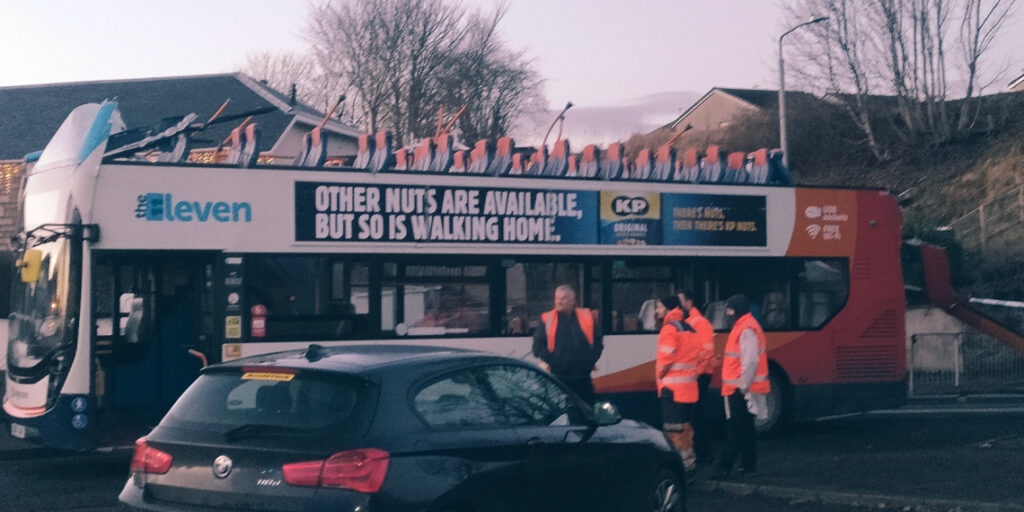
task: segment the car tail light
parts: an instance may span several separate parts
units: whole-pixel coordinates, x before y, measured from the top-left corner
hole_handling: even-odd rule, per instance
[[[292,463],[284,465],[282,469],[284,480],[291,485],[313,487],[319,486],[320,476],[325,460],[317,460],[311,461]]]
[[[386,475],[390,457],[388,452],[377,449],[357,449],[337,453],[325,460],[299,462],[283,465],[284,480],[291,485],[302,486],[337,487],[363,492],[372,493],[379,491]]]
[[[155,474],[164,474],[168,472],[172,463],[173,459],[171,455],[150,446],[146,443],[145,437],[136,440],[135,448],[130,468],[131,472],[137,472]]]

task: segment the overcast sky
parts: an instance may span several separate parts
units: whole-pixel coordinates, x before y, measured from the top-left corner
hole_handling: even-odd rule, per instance
[[[509,9],[501,29],[507,43],[531,56],[546,82],[545,93],[554,108],[570,100],[580,107],[626,106],[639,99],[665,92],[703,93],[714,86],[776,89],[777,36],[785,28],[779,1],[769,0],[508,0]],[[243,68],[247,55],[265,52],[305,52],[306,43],[302,35],[307,23],[307,0],[0,0],[0,17],[5,23],[0,35],[0,86],[232,72]],[[1003,46],[996,50],[1011,70],[1004,83],[1024,70],[1024,52],[1011,43],[1024,41],[1024,24],[1008,26]],[[500,0],[466,0],[467,5],[490,9]]]
[[[580,105],[606,105],[662,91],[705,91],[713,85],[774,87],[775,36],[780,11],[771,0],[720,0],[713,2],[686,0],[511,0],[502,31],[511,46],[526,50],[548,81],[546,90],[553,105],[570,99]],[[49,1],[0,0],[5,29],[0,32],[0,86],[44,83],[229,72],[241,67],[249,53],[305,50],[306,0],[131,0]],[[466,4],[491,9],[498,0],[478,0]]]

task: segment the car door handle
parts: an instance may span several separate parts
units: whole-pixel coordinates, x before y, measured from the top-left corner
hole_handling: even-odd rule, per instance
[[[532,437],[525,443],[528,445],[537,445],[544,444],[544,442],[541,438],[537,437]]]

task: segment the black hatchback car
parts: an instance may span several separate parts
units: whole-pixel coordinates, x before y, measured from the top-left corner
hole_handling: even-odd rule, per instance
[[[132,507],[157,511],[226,510],[304,511],[324,510],[362,512],[389,511],[685,511],[682,461],[661,432],[645,424],[622,419],[613,405],[601,402],[590,409],[551,375],[524,361],[479,352],[442,348],[380,345],[325,348],[312,344],[307,350],[271,354],[207,367],[150,434],[137,441],[129,478],[119,499]]]

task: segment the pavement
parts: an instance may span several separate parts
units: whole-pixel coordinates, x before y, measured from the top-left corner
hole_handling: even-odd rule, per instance
[[[1021,469],[1024,458],[1024,395],[980,395],[976,396],[938,396],[912,399],[902,408],[834,417],[794,426],[792,432],[777,438],[758,440],[760,474],[747,478],[734,478],[721,482],[710,480],[710,468],[700,468],[690,486],[691,492],[723,492],[740,495],[757,495],[799,503],[815,503],[870,508],[875,510],[985,512],[1024,512],[1024,480]]]
[[[1021,466],[1024,455],[1024,394],[1012,395],[944,396],[911,399],[905,407],[823,419],[794,426],[790,434],[759,441],[760,474],[720,482],[710,480],[710,468],[700,468],[689,485],[690,492],[722,492],[738,495],[758,495],[795,503],[815,503],[907,512],[949,511],[964,512],[1024,512],[1024,490]],[[0,461],[65,455],[59,451],[48,449],[11,437],[7,423],[0,420]],[[100,448],[100,452],[131,451],[131,445]]]

